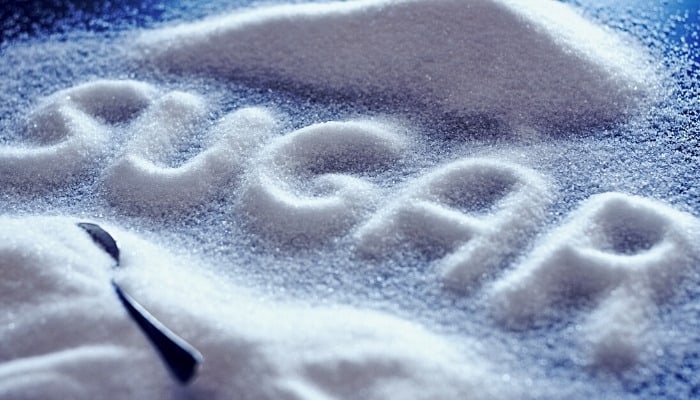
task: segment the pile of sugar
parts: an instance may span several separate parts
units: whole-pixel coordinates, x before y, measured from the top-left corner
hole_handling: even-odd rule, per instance
[[[524,2],[500,0],[472,0],[404,1],[362,0],[351,2],[277,6],[250,10],[186,25],[146,32],[139,38],[140,58],[164,72],[195,73],[278,86],[280,82],[316,92],[358,97],[372,103],[379,104],[396,97],[413,110],[426,108],[468,119],[495,121],[512,129],[535,129],[553,132],[605,125],[625,118],[654,83],[653,71],[636,46],[626,43],[597,26],[588,22],[566,5],[552,2]]]
[[[358,117],[311,123],[298,129],[285,126],[277,109],[261,106],[220,107],[208,98],[207,86],[196,92],[135,79],[94,79],[60,90],[40,101],[23,122],[29,143],[0,146],[0,184],[18,191],[1,209],[8,213],[25,200],[32,214],[86,214],[113,232],[123,251],[123,267],[116,277],[135,298],[204,353],[206,364],[191,387],[179,388],[123,309],[109,284],[110,261],[76,224],[76,217],[3,217],[0,226],[1,305],[0,398],[168,398],[333,399],[538,398],[597,392],[545,370],[550,355],[530,357],[532,368],[522,369],[523,340],[551,322],[580,326],[575,343],[556,343],[563,358],[578,353],[584,361],[567,368],[572,375],[598,371],[619,373],[652,363],[660,330],[655,317],[687,284],[698,257],[698,220],[663,203],[612,192],[566,206],[579,210],[527,247],[552,219],[557,189],[532,150],[515,147],[476,156],[473,151],[426,157],[417,129],[394,118]],[[438,121],[447,116],[498,120],[508,131],[581,131],[619,121],[654,89],[655,79],[641,52],[559,4],[497,0],[366,2],[261,7],[188,25],[141,32],[137,43],[125,45],[138,62],[168,73],[209,75],[220,81],[279,86],[305,94],[352,96],[377,103],[390,99],[382,111],[421,110]],[[398,269],[421,283],[438,281],[440,299],[433,305],[448,318],[472,319],[483,327],[450,334],[421,320],[420,315],[376,310],[356,299],[341,306],[308,288],[308,299],[263,300],[263,287],[246,287],[224,275],[227,270],[252,273],[271,262],[268,283],[276,276],[296,278],[290,265],[303,258],[321,279],[387,278],[382,268],[407,262],[406,248],[430,259],[417,269]],[[157,231],[185,220],[179,232],[189,249],[154,245],[152,236],[128,231]],[[210,254],[199,257],[196,239],[209,234],[228,247],[221,267],[212,267]],[[73,207],[47,205],[59,191]],[[179,147],[194,135],[197,149],[183,153]],[[398,287],[406,298],[420,293],[407,285]],[[37,187],[49,200],[43,204],[34,198]],[[545,331],[546,348],[555,335]]]
[[[274,303],[258,299],[244,288],[223,284],[216,278],[184,266],[183,261],[131,234],[105,225],[121,246],[121,263],[116,280],[153,313],[201,350],[207,359],[197,380],[186,390],[195,398],[286,399],[325,399],[329,398],[384,399],[394,396],[419,399],[458,398],[494,399],[507,395],[520,397],[515,385],[495,386],[500,377],[494,373],[495,367],[475,353],[470,354],[414,323],[377,312],[341,306],[321,307]],[[0,258],[3,275],[0,296],[5,311],[0,320],[0,337],[4,344],[0,368],[0,397],[7,399],[167,398],[173,395],[173,382],[152,347],[122,309],[109,281],[113,262],[71,218],[20,218],[0,220]]]

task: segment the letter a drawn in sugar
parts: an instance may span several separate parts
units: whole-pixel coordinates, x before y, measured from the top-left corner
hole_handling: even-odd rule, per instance
[[[446,285],[457,290],[466,290],[480,281],[482,276],[500,265],[505,257],[531,232],[536,229],[550,200],[548,184],[536,172],[521,166],[489,159],[463,159],[443,166],[417,180],[395,201],[387,206],[355,233],[357,254],[367,258],[385,258],[391,255],[396,246],[407,243],[414,247],[424,245],[427,241],[433,252],[448,253],[438,261],[438,268]]]
[[[519,265],[494,284],[490,293],[496,317],[506,326],[517,329],[534,325],[538,320],[557,311],[592,302],[597,307],[586,319],[583,342],[589,347],[592,365],[608,370],[619,371],[636,364],[643,355],[651,322],[657,306],[674,294],[679,284],[700,255],[700,221],[691,215],[680,212],[656,201],[618,193],[607,193],[591,197],[571,217],[568,222],[554,231]]]

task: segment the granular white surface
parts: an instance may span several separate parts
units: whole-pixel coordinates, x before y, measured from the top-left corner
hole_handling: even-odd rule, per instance
[[[658,378],[682,375],[700,338],[696,332],[700,247],[698,209],[682,182],[695,183],[687,135],[660,129],[661,121],[680,121],[679,105],[668,106],[668,77],[632,39],[592,23],[566,4],[499,0],[365,1],[272,6],[238,10],[198,22],[125,32],[113,38],[87,34],[15,43],[2,49],[3,116],[0,147],[0,399],[431,399],[654,398],[662,388],[670,398],[692,396],[693,380],[658,385]],[[192,385],[178,386],[117,299],[109,282],[112,275],[129,294],[204,354],[205,363]],[[117,239],[123,256],[119,270],[76,222],[98,222]],[[32,87],[33,70],[45,75]],[[680,151],[669,153],[669,143],[679,144]]]
[[[140,39],[141,58],[163,71],[207,74],[226,78],[284,82],[325,92],[332,91],[380,100],[397,96],[411,106],[436,108],[439,112],[471,117],[486,116],[505,124],[511,129],[534,128],[541,130],[576,129],[619,121],[646,94],[654,79],[647,59],[636,48],[583,19],[567,6],[550,2],[485,0],[391,1],[363,0],[351,2],[282,6],[250,10],[193,24],[144,33]]]

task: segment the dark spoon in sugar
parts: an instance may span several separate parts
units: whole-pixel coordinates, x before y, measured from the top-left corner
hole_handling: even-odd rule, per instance
[[[152,315],[145,308],[126,292],[112,279],[112,284],[118,297],[130,316],[144,333],[155,348],[171,372],[180,383],[187,384],[192,381],[203,361],[203,357],[200,352],[169,329]],[[120,265],[120,251],[116,241],[111,235],[97,224],[83,222],[76,224],[88,233],[95,243],[115,260],[115,267]]]

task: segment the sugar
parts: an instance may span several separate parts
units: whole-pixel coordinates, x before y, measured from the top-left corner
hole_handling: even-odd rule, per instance
[[[117,278],[121,285],[163,321],[197,346],[205,356],[204,370],[190,388],[194,393],[204,391],[221,399],[241,395],[250,399],[317,396],[352,397],[357,393],[368,399],[384,399],[391,391],[385,383],[400,380],[399,393],[419,399],[459,397],[465,395],[483,399],[498,398],[509,390],[490,391],[483,388],[494,379],[491,363],[473,354],[469,359],[457,356],[450,343],[417,324],[375,311],[340,306],[314,307],[261,301],[244,288],[224,284],[215,277],[190,270],[165,251],[132,234],[110,227],[109,232],[119,243],[123,257]],[[59,398],[63,396],[125,398],[147,394],[160,399],[172,392],[170,378],[159,364],[158,357],[121,308],[109,282],[112,260],[69,218],[35,218],[3,219],[0,223],[0,257],[3,273],[15,273],[12,280],[5,280],[0,295],[1,303],[26,312],[11,319],[12,327],[0,319],[0,337],[13,347],[2,352],[9,360],[0,365],[0,394],[6,398],[40,392],[42,398]],[[41,388],[27,392],[30,381]],[[24,258],[12,258],[11,254],[29,254]],[[37,318],[44,318],[38,330]]]
[[[0,184],[15,195],[4,195],[0,220],[0,398],[251,398],[252,399],[570,398],[634,396],[598,373],[620,376],[654,374],[667,368],[658,357],[685,350],[677,335],[665,335],[660,311],[692,289],[693,268],[697,266],[697,217],[673,209],[680,207],[617,192],[594,196],[579,205],[576,200],[614,187],[642,188],[622,155],[641,149],[602,141],[615,149],[610,154],[591,154],[610,126],[620,138],[628,121],[656,99],[660,72],[650,65],[644,48],[585,19],[566,4],[507,0],[355,1],[241,9],[229,15],[181,25],[125,34],[126,40],[108,41],[102,37],[92,43],[76,84],[59,77],[26,94],[37,101],[48,87],[60,89],[14,119],[26,135],[4,132],[0,149]],[[111,277],[176,333],[195,345],[206,359],[192,386],[178,388],[150,345],[122,308],[109,283]],[[122,250],[122,269],[111,271],[110,259],[75,224],[92,215],[116,237]],[[60,45],[52,41],[6,48],[11,60],[27,59],[15,68],[34,69],[33,62]],[[288,105],[298,114],[285,115],[280,104],[308,99],[322,103],[348,99],[349,111],[307,116],[305,105]],[[506,135],[491,142],[473,137],[470,121],[495,121]],[[436,126],[456,120],[448,140],[429,133],[442,127],[414,127],[401,116],[420,115]],[[282,101],[235,92],[242,85],[283,90]],[[664,165],[651,153],[644,155],[645,171]],[[41,64],[63,70],[66,56]],[[118,55],[108,58],[102,38]],[[92,75],[131,79],[91,80]]]
[[[486,116],[515,129],[531,128],[552,132],[602,126],[623,120],[641,99],[650,94],[655,78],[641,51],[582,18],[574,11],[562,4],[490,0],[388,1],[363,0],[353,2],[280,6],[250,10],[189,24],[143,33],[139,39],[137,58],[163,72],[196,73],[223,78],[266,82],[272,80],[327,92],[354,93],[363,98],[397,96],[416,109],[427,107],[442,113],[468,118]]]

